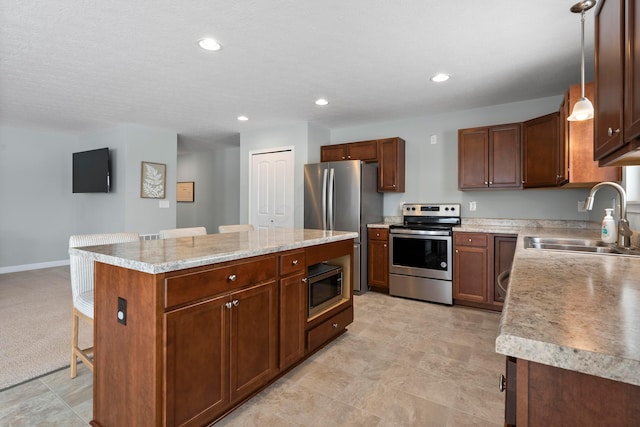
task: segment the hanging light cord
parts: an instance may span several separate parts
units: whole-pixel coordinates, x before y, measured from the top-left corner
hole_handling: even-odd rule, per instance
[[[585,13],[584,9],[581,13],[581,98],[585,98],[585,69],[584,38],[584,31]]]

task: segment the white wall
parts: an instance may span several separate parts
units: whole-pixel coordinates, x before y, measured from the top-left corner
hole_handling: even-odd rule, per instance
[[[406,119],[331,130],[331,143],[339,143],[399,136],[406,141],[406,193],[386,193],[384,197],[384,216],[401,216],[400,206],[404,202],[462,203],[462,217],[554,219],[588,219],[588,213],[577,213],[577,201],[586,199],[586,189],[564,190],[472,191],[461,192],[457,188],[457,129],[523,121],[550,113],[558,109],[562,96],[556,96],[515,103],[500,105],[432,116]],[[476,201],[477,211],[469,212],[469,201]],[[437,144],[430,144],[430,135],[436,135]]]
[[[294,187],[294,197],[295,203],[294,212],[294,226],[302,228],[304,221],[304,164],[308,163],[308,147],[310,135],[316,145],[322,138],[323,133],[321,128],[309,125],[306,121],[294,124],[265,130],[241,133],[240,138],[240,224],[249,222],[248,208],[249,202],[249,192],[248,181],[250,162],[250,152],[273,148],[293,146],[295,154]],[[329,134],[324,132],[325,137]]]
[[[183,227],[206,226],[208,233],[216,233],[219,225],[239,223],[240,213],[240,174],[239,170],[240,158],[240,147],[229,147],[212,150],[203,150],[195,152],[183,152],[178,154],[178,181],[193,181],[195,192],[194,202],[181,202],[177,204],[177,227]]]
[[[0,272],[4,272],[68,262],[68,241],[71,234],[123,231],[136,231],[142,234],[155,233],[160,229],[176,227],[175,191],[177,152],[177,135],[173,132],[130,125],[123,125],[100,131],[78,134],[69,134],[20,128],[0,126],[0,220]],[[72,153],[109,146],[112,157],[112,192],[96,194],[73,194],[71,186]],[[142,160],[166,164],[167,199],[170,203],[170,209],[160,209],[158,199],[140,199],[140,171]]]

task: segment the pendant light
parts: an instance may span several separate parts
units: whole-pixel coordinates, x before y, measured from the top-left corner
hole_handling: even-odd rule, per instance
[[[566,119],[569,121],[581,121],[591,119],[594,117],[594,108],[591,102],[585,96],[585,76],[584,31],[585,12],[593,7],[597,2],[593,0],[585,0],[575,4],[570,9],[572,13],[581,13],[581,97],[574,106],[571,115]]]

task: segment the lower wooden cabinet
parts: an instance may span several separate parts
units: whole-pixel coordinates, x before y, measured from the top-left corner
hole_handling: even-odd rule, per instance
[[[454,232],[454,269],[453,280],[454,304],[468,305],[498,311],[502,309],[503,300],[500,296],[497,289],[497,276],[503,271],[510,268],[515,251],[516,236],[506,235],[496,235],[488,233],[464,232]]]
[[[304,356],[305,348],[305,331],[307,291],[306,284],[308,281],[304,272],[280,280],[280,298],[281,302],[280,309],[280,368],[284,370],[299,360]]]
[[[630,384],[516,358],[507,357],[507,378],[500,383],[505,385],[505,426],[531,427],[538,426],[638,426],[640,418],[640,387]]]
[[[389,285],[389,242],[388,237],[389,231],[385,228],[368,228],[368,281],[370,286],[374,288],[378,288],[384,291],[388,291]]]

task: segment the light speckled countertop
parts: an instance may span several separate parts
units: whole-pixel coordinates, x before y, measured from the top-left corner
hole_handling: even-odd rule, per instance
[[[92,258],[97,261],[148,273],[155,274],[195,267],[299,248],[355,238],[359,235],[354,232],[328,231],[305,229],[287,229],[276,228],[246,232],[217,234],[161,240],[148,240],[136,242],[77,248],[70,248],[69,253]]]
[[[543,236],[600,238],[598,230],[587,229],[520,228],[507,296],[503,309],[496,345],[498,353],[548,365],[615,380],[640,386],[640,257],[598,254],[588,254],[524,248],[524,236]]]

